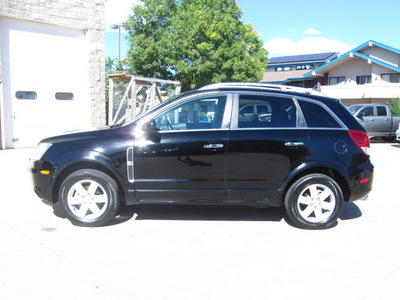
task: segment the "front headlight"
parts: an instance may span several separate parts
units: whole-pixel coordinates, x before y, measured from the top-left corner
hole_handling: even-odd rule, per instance
[[[31,158],[31,161],[35,161],[40,160],[45,153],[51,146],[53,144],[49,143],[39,143],[34,152]]]

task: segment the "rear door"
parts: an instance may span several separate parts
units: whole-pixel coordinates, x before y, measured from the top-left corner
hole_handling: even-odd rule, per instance
[[[375,108],[376,110],[374,114],[375,116],[375,124],[374,128],[376,132],[389,135],[392,129],[392,119],[389,112],[387,107],[383,105],[379,105]]]
[[[308,131],[299,115],[299,111],[294,100],[289,97],[266,94],[242,93],[235,96],[227,159],[227,192],[229,201],[254,201],[254,203],[262,203],[267,199],[271,202],[279,202],[279,196],[283,184],[291,171],[304,162],[308,147]],[[241,107],[252,106],[262,108],[250,119],[241,113]]]

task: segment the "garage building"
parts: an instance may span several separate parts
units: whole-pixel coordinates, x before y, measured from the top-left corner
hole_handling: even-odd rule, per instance
[[[50,1],[32,0],[16,1],[0,1],[0,37],[1,41],[0,62],[0,87],[1,149],[31,147],[36,145],[39,140],[47,136],[105,125],[105,5],[104,0],[64,0]]]

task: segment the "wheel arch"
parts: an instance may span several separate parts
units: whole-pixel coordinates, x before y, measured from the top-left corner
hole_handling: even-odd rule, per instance
[[[335,180],[342,190],[344,202],[348,202],[350,197],[350,187],[345,175],[337,169],[331,166],[313,164],[302,168],[293,174],[287,182],[283,190],[283,195],[282,193],[283,200],[286,195],[289,189],[293,184],[295,182],[302,177],[312,174],[323,174],[330,177]]]
[[[104,173],[111,177],[116,183],[118,187],[118,196],[124,203],[123,190],[119,177],[105,165],[96,161],[84,160],[79,161],[75,161],[63,168],[57,176],[54,183],[53,188],[52,194],[53,198],[53,203],[59,202],[58,195],[59,189],[63,181],[71,174],[76,171],[84,169],[91,169],[99,171]]]

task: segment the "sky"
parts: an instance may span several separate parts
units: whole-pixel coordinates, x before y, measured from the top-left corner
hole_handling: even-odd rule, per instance
[[[270,58],[280,56],[328,52],[339,52],[344,53],[368,41],[373,40],[400,50],[400,28],[399,24],[400,0],[341,0],[329,1],[323,0],[319,1],[311,0],[235,0],[243,11],[241,20],[245,23],[251,23],[253,27],[258,33],[268,52]],[[140,0],[106,0],[106,57],[118,58],[118,34],[116,30],[111,30],[109,24],[121,24],[128,18],[131,11],[130,6],[139,4]],[[121,31],[121,58],[126,58],[129,46],[126,33]]]

